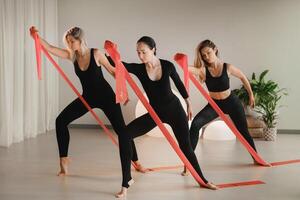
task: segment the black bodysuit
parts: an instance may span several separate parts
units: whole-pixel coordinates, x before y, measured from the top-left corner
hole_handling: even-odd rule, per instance
[[[192,149],[189,137],[189,132],[187,116],[179,100],[171,90],[170,81],[170,77],[171,77],[182,97],[187,99],[188,95],[187,92],[182,82],[177,73],[174,65],[169,61],[161,59],[162,75],[161,79],[154,81],[150,79],[147,73],[145,64],[127,63],[123,62],[123,63],[128,71],[136,76],[140,81],[148,97],[150,103],[158,115],[162,122],[170,125],[177,140],[180,148],[203,181],[206,183],[208,182],[203,175],[195,154]],[[147,113],[134,120],[127,125],[127,132],[132,139],[145,134],[157,126],[149,113]],[[113,61],[109,58],[112,65]],[[130,163],[126,164],[130,166]],[[130,173],[129,169],[128,173]]]
[[[115,131],[118,136],[119,143],[120,155],[122,167],[123,181],[122,186],[128,187],[128,182],[123,180],[128,180],[127,173],[123,173],[129,169],[126,169],[128,161],[128,159],[130,163],[131,157],[133,161],[138,160],[135,146],[133,140],[131,140],[131,148],[128,147],[128,141],[130,141],[125,131],[125,124],[121,110],[120,105],[115,103],[115,94],[111,87],[108,83],[104,78],[101,67],[97,66],[96,62],[94,58],[94,51],[95,50],[91,49],[90,58],[90,62],[87,70],[83,71],[79,68],[77,61],[74,62],[74,66],[76,74],[79,78],[82,85],[83,91],[83,97],[92,108],[98,108],[102,109],[105,115],[106,115]],[[68,156],[68,150],[70,137],[69,132],[67,127],[71,122],[87,113],[88,109],[84,105],[78,97],[66,107],[59,115],[56,120],[56,133],[59,150],[60,157],[64,157]]]

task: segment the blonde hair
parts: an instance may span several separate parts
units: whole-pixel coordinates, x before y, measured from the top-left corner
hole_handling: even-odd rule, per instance
[[[84,53],[88,50],[87,43],[84,36],[84,32],[81,28],[77,27],[73,27],[69,29],[64,33],[63,40],[63,42],[69,52],[71,56],[71,58],[74,62],[76,59],[76,52],[71,49],[69,45],[67,37],[70,36],[74,37],[74,39],[79,40],[81,44],[81,51]]]
[[[216,56],[220,57],[219,56],[219,53],[217,48],[215,44],[210,40],[205,40],[201,42],[200,42],[196,48],[195,53],[194,67],[199,68],[201,68],[209,64],[202,58],[201,51],[202,49],[206,47],[213,48],[211,49],[216,50]]]

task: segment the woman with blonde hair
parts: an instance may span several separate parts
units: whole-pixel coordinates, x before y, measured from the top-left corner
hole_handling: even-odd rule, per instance
[[[256,152],[256,148],[254,142],[248,131],[247,123],[243,107],[239,99],[231,92],[230,87],[229,76],[231,75],[240,79],[249,94],[249,102],[250,106],[254,107],[255,101],[253,93],[249,82],[243,72],[231,64],[223,62],[219,57],[219,51],[216,45],[211,40],[204,40],[197,46],[195,59],[193,67],[189,67],[189,70],[196,75],[201,83],[206,83],[209,93],[209,94],[224,113],[228,114],[238,130]],[[197,145],[199,136],[199,130],[205,125],[218,117],[218,115],[211,105],[207,104],[194,118],[191,124],[190,131],[190,137],[192,146],[195,151]],[[187,172],[185,168],[182,174],[186,175]],[[257,164],[255,160],[253,159],[255,164]]]
[[[88,48],[87,44],[84,38],[84,34],[82,29],[78,27],[72,27],[64,35],[63,39],[66,49],[59,48],[51,45],[48,42],[41,38],[41,43],[48,52],[55,56],[72,61],[74,65],[75,72],[81,82],[83,91],[82,96],[92,108],[99,108],[104,112],[118,136],[120,156],[122,168],[122,173],[123,177],[122,186],[128,188],[132,180],[129,174],[123,172],[127,171],[128,165],[127,165],[131,160],[138,166],[137,171],[145,172],[145,170],[138,161],[136,149],[133,140],[130,141],[126,133],[125,124],[121,110],[120,105],[115,103],[115,94],[108,82],[105,79],[102,72],[102,66],[112,75],[114,75],[114,68],[111,66],[106,57],[100,50],[92,48]],[[56,135],[58,144],[60,160],[60,168],[59,176],[68,175],[68,165],[69,161],[68,154],[69,141],[70,137],[68,128],[67,126],[73,121],[84,115],[88,110],[84,105],[79,98],[77,98],[67,106],[59,115],[56,120]],[[32,26],[30,30],[32,35],[38,30]]]

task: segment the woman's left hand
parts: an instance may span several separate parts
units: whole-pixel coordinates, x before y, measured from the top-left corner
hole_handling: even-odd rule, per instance
[[[192,109],[190,104],[188,104],[187,107],[187,116],[188,120],[191,120],[192,118]]]
[[[187,116],[188,120],[191,120],[192,118],[192,108],[191,103],[189,99],[190,98],[186,98],[185,100],[187,107]]]

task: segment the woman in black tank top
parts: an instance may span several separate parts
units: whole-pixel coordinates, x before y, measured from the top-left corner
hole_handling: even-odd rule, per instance
[[[82,96],[92,108],[99,108],[104,112],[118,136],[123,179],[122,183],[122,187],[129,187],[131,176],[127,173],[128,169],[127,163],[131,163],[131,159],[136,165],[138,171],[145,172],[145,170],[138,161],[137,153],[134,142],[130,139],[126,133],[125,124],[121,111],[120,104],[115,104],[115,94],[108,82],[104,78],[102,71],[102,67],[103,65],[110,74],[114,74],[114,68],[112,67],[103,53],[96,49],[88,49],[85,42],[82,29],[77,27],[73,27],[66,32],[64,36],[64,42],[67,49],[62,49],[51,45],[41,38],[40,37],[42,45],[52,54],[59,57],[73,61],[75,72],[81,83],[83,91]],[[79,98],[77,98],[67,106],[59,115],[56,120],[56,133],[60,159],[60,165],[61,169],[58,175],[60,176],[67,175],[67,169],[69,161],[68,156],[69,139],[70,139],[69,131],[67,126],[73,121],[86,114],[88,110],[84,105]],[[37,32],[37,28],[33,27],[30,29],[31,33]]]
[[[229,74],[234,76],[240,79],[249,93],[249,102],[250,106],[254,107],[254,98],[250,84],[245,75],[238,69],[232,65],[222,62],[218,57],[218,50],[215,44],[209,40],[205,40],[200,43],[196,49],[196,56],[194,66],[189,68],[199,79],[201,83],[205,82],[211,96],[223,112],[229,115],[231,119],[239,131],[255,151],[256,148],[253,140],[249,133],[245,113],[242,105],[239,99],[230,91]],[[199,130],[205,125],[218,117],[218,115],[209,103],[193,118],[193,120],[190,129],[190,136],[193,149],[195,150],[199,137]],[[255,160],[253,158],[254,164],[257,164]],[[185,169],[183,173],[187,172]]]

